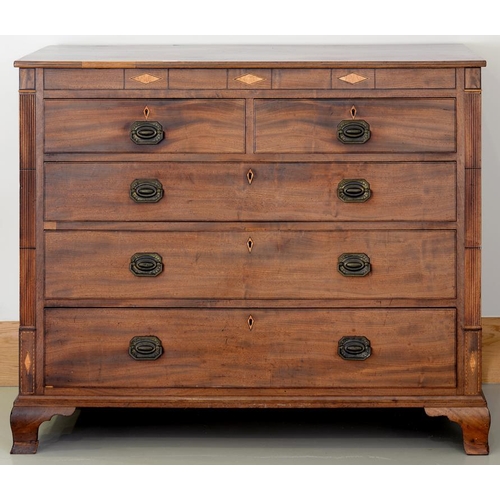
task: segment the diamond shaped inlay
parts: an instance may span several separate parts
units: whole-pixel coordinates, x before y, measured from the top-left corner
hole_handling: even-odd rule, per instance
[[[240,77],[234,79],[241,82],[242,82],[246,84],[251,85],[263,80],[265,79],[252,74],[246,74]]]
[[[147,85],[156,81],[161,80],[161,78],[148,74],[144,74],[134,77],[131,78],[131,79]]]
[[[32,364],[31,359],[29,353],[28,353],[24,361],[24,365],[26,369],[27,372],[29,372]]]
[[[341,80],[354,85],[355,84],[359,83],[365,80],[367,80],[367,78],[360,75],[353,73],[351,73],[347,75],[339,78],[339,80]]]

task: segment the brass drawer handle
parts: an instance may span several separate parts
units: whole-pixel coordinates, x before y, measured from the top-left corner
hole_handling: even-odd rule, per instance
[[[365,120],[343,120],[338,124],[337,131],[337,137],[339,141],[345,144],[362,144],[367,142],[371,136],[370,126]]]
[[[162,125],[156,121],[137,121],[132,124],[130,135],[132,141],[139,145],[155,145],[162,141],[164,137],[164,133]]]
[[[371,197],[371,193],[370,184],[366,180],[362,179],[344,179],[339,183],[337,192],[339,199],[346,203],[362,203],[367,201]]]
[[[339,356],[346,360],[355,360],[362,361],[367,359],[371,354],[371,345],[369,339],[363,336],[351,336],[347,337],[343,337],[339,340],[338,347],[338,352]]]
[[[139,361],[146,360],[156,360],[163,354],[163,350],[161,342],[159,338],[155,336],[138,336],[131,339],[129,346],[129,355],[134,359]]]
[[[162,184],[156,179],[135,179],[130,186],[130,197],[137,203],[155,203],[162,199],[164,193]]]
[[[342,275],[347,276],[365,276],[371,272],[371,268],[370,259],[366,254],[362,253],[346,253],[339,256],[338,261],[338,270]]]
[[[163,270],[163,266],[162,259],[161,255],[154,253],[136,253],[131,257],[130,266],[130,270],[135,276],[142,277],[154,277],[159,275]]]

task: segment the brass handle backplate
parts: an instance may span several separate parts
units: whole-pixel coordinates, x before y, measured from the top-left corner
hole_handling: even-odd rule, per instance
[[[132,141],[139,145],[155,145],[162,141],[164,137],[164,133],[162,125],[156,121],[137,121],[132,124],[130,135]]]
[[[362,361],[367,359],[371,354],[371,345],[369,340],[363,336],[349,336],[340,338],[338,345],[338,352],[339,356],[346,360],[355,360]]]
[[[162,199],[163,195],[163,185],[156,179],[135,179],[130,186],[130,197],[137,203],[155,203]]]
[[[157,360],[163,353],[163,348],[160,339],[155,336],[138,336],[131,339],[129,346],[129,354],[133,359],[141,361],[142,360]]]
[[[371,196],[370,184],[365,179],[343,179],[338,185],[337,193],[339,199],[346,203],[362,203],[367,201]]]
[[[159,275],[163,270],[163,266],[162,259],[161,255],[154,253],[136,253],[131,257],[130,264],[130,270],[135,276],[142,277],[154,277]]]
[[[346,253],[339,256],[338,261],[338,270],[342,275],[347,276],[365,276],[371,272],[371,267],[370,258],[366,254],[362,253]]]
[[[343,120],[338,124],[337,131],[337,137],[339,141],[345,144],[362,144],[367,142],[371,136],[370,126],[365,120]]]

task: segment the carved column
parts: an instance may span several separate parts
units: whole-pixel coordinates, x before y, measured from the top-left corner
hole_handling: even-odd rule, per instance
[[[36,328],[36,280],[35,257],[36,239],[35,235],[36,163],[36,105],[35,70],[23,69],[20,73],[20,279],[21,283],[20,310],[19,352],[20,358],[20,394],[35,394],[35,383],[36,361],[35,350]]]
[[[481,81],[479,68],[466,68],[465,73],[465,198],[465,282],[464,349],[465,362],[464,367],[464,391],[466,395],[475,395],[481,393],[481,349],[482,341],[481,318],[481,153]]]

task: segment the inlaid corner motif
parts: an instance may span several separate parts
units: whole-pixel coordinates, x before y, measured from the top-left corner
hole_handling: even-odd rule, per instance
[[[353,73],[348,74],[342,77],[339,77],[339,81],[340,80],[344,81],[353,85],[357,84],[368,79],[369,78]]]
[[[146,85],[157,81],[162,79],[162,78],[151,75],[146,73],[146,74],[139,75],[135,77],[133,77],[130,79],[144,84]]]
[[[251,74],[246,74],[242,76],[234,79],[237,81],[239,81],[244,83],[248,85],[251,85],[259,82],[265,80],[265,79],[255,75]]]

